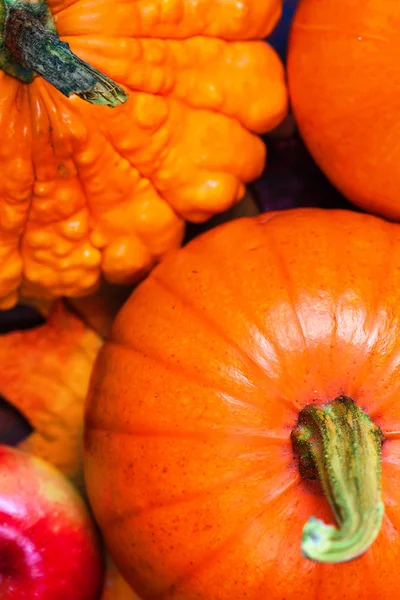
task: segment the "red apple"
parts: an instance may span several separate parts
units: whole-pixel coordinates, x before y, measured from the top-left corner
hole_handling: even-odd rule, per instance
[[[101,592],[103,565],[96,532],[85,504],[73,486],[62,474],[49,464],[31,455],[7,446],[0,445],[0,600],[97,600]]]

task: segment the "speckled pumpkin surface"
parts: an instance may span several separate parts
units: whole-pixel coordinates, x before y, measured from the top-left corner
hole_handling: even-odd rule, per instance
[[[273,28],[281,11],[281,0],[197,0],[48,0],[48,4],[59,36],[70,45],[73,52],[128,90],[129,100],[116,108],[90,105],[76,96],[66,97],[39,76],[28,85],[0,70],[0,309],[12,306],[20,295],[42,297],[83,295],[94,289],[103,274],[110,282],[131,283],[143,277],[160,257],[181,242],[185,220],[202,221],[241,199],[246,183],[259,175],[265,162],[265,148],[257,134],[274,127],[284,116],[287,102],[283,68],[275,52],[262,40]],[[0,22],[5,7],[0,0]]]

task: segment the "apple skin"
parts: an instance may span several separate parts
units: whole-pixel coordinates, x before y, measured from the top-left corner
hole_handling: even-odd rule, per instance
[[[103,575],[103,560],[96,531],[85,503],[70,482],[57,470],[49,464],[31,455],[11,447],[0,445],[0,600],[96,600],[100,597]]]

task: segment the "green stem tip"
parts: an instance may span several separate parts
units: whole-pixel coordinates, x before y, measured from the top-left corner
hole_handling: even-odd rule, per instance
[[[381,448],[384,437],[381,431],[351,398],[342,396],[325,405],[308,405],[300,412],[297,426],[292,432],[292,441],[294,449],[298,455],[300,473],[303,477],[313,479],[318,478],[333,512],[337,527],[327,525],[312,516],[304,527],[301,546],[303,555],[312,560],[325,563],[339,563],[349,561],[363,554],[371,545],[379,533],[385,508],[381,498]]]
[[[63,94],[68,97],[74,94],[80,97],[89,103],[108,106],[113,108],[125,102],[128,98],[125,90],[104,74],[82,60],[73,53],[66,42],[61,41],[50,22],[48,13],[39,10],[37,4],[22,3],[18,0],[5,0],[5,19],[3,33],[3,44],[10,57],[9,64],[13,61],[21,67],[18,71],[19,74],[23,73],[25,82],[31,80],[35,74],[40,75]]]

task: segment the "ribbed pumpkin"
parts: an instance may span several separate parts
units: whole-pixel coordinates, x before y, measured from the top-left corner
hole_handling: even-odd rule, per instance
[[[335,186],[353,202],[368,211],[400,221],[400,203],[399,199],[400,173],[398,167],[400,160],[400,109],[399,94],[400,70],[399,62],[400,40],[400,3],[395,0],[300,0],[291,29],[288,56],[288,77],[292,106],[301,134],[315,160]]]
[[[87,406],[85,445],[85,476],[92,507],[117,567],[143,600],[297,600],[302,597],[329,600],[392,600],[398,596],[397,577],[400,553],[400,227],[371,216],[348,211],[301,209],[270,213],[229,223],[194,240],[154,269],[122,308],[95,365]],[[314,518],[303,528],[311,515],[338,527],[327,526]]]
[[[245,183],[257,177],[264,166],[265,146],[256,134],[274,127],[284,116],[287,102],[283,68],[275,52],[262,39],[271,31],[281,12],[281,0],[226,0],[220,3],[213,0],[104,0],[95,3],[76,0],[0,1],[0,10],[0,138],[0,309],[12,306],[20,294],[31,297],[78,296],[92,291],[103,274],[109,282],[132,283],[143,277],[160,257],[181,243],[185,219],[199,222],[229,207],[244,195]],[[92,90],[80,92],[84,78],[95,82]],[[75,54],[59,43],[55,30]],[[89,102],[115,104],[115,109]],[[96,68],[101,74],[82,64],[82,60]],[[72,82],[70,74],[75,68],[78,73]]]

